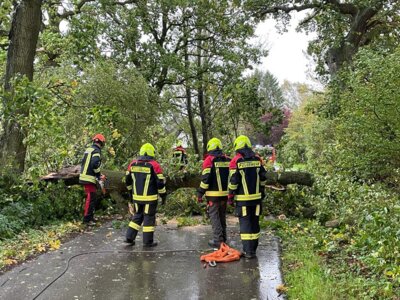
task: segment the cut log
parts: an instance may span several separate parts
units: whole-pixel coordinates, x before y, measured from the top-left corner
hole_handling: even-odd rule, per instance
[[[313,183],[312,174],[304,172],[284,172],[280,173],[272,172],[268,172],[266,184],[269,185],[278,185],[285,186],[289,184],[296,184],[308,186],[312,186]],[[72,185],[79,184],[79,179],[80,165],[67,167],[57,172],[51,173],[45,176],[40,179],[49,182],[63,180],[65,184],[69,186]],[[184,173],[181,177],[177,176],[171,179],[167,179],[167,191],[170,192],[182,187],[191,187],[195,188],[199,187],[200,181],[200,174],[194,174]],[[122,193],[127,192],[124,180],[124,172],[111,170],[102,170],[102,173],[107,176],[107,180],[106,187],[108,192],[115,192]]]

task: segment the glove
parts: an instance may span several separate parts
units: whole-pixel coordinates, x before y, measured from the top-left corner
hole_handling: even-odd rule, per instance
[[[102,174],[101,173],[100,180],[101,181],[105,182],[107,179],[106,175]]]
[[[197,201],[198,203],[202,203],[203,201],[203,197],[200,195],[197,196]]]
[[[234,200],[233,202],[234,198],[234,195],[233,194],[229,194],[228,197],[228,202],[227,200],[228,205],[230,205],[234,206]]]
[[[161,205],[165,205],[166,199],[167,194],[166,196],[166,194],[162,194],[161,197]]]

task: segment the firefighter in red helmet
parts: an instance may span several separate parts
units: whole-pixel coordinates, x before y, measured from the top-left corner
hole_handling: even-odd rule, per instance
[[[86,198],[84,210],[84,215],[83,222],[89,226],[95,225],[94,216],[94,212],[98,205],[98,198],[96,194],[97,184],[104,184],[105,176],[101,174],[101,150],[104,146],[106,142],[105,137],[101,134],[97,134],[92,138],[93,144],[89,147],[88,147],[84,153],[81,163],[81,167],[79,179],[79,183],[83,185],[85,190]]]

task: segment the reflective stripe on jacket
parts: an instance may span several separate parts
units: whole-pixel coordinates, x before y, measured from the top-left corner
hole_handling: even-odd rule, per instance
[[[81,167],[79,179],[79,183],[84,184],[91,183],[96,184],[96,179],[100,179],[101,165],[101,151],[100,147],[95,144],[94,143],[91,147],[87,148],[82,159],[81,163]]]
[[[228,195],[229,168],[230,158],[224,154],[221,150],[215,150],[209,152],[208,156],[204,160],[202,168],[202,173],[200,186],[198,192],[201,196],[205,194],[206,196],[213,197],[219,197]]]
[[[126,174],[126,185],[128,190],[132,192],[132,198],[135,202],[142,203],[147,203],[150,201],[157,201],[159,193],[161,195],[166,193],[165,183],[165,179],[162,173],[162,170],[159,164],[152,157],[148,156],[140,156],[137,160],[133,160],[129,165]]]
[[[265,185],[266,177],[266,171],[262,164],[262,160],[249,149],[242,149],[243,151],[239,150],[236,156],[230,161],[230,174],[229,193],[236,195],[236,200],[239,205],[254,205],[260,202]]]

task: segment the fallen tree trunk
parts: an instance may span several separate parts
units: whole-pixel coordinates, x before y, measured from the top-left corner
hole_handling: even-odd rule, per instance
[[[272,172],[267,172],[267,185],[280,185],[285,186],[289,184],[296,184],[308,186],[312,186],[313,183],[312,174],[304,172],[295,172],[283,172],[282,173]],[[41,180],[52,182],[62,180],[67,186],[79,184],[79,179],[80,165],[67,167],[57,172],[51,173],[45,176],[41,177]],[[172,178],[167,178],[167,191],[170,192],[182,187],[191,187],[195,188],[199,187],[200,181],[200,174],[181,173],[180,175]],[[106,188],[109,193],[117,192],[118,193],[123,193],[128,191],[123,180],[125,174],[121,171],[105,170],[101,172],[107,176]]]

